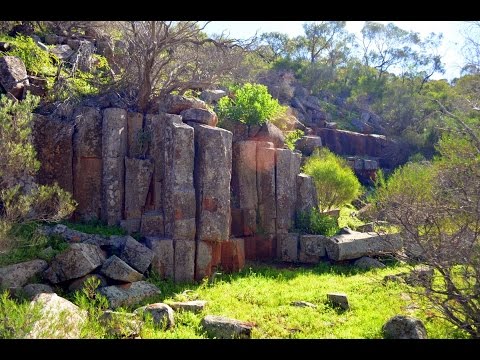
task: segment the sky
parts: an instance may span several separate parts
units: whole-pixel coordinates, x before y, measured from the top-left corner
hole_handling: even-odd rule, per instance
[[[442,75],[438,74],[431,78],[435,79],[446,78],[449,80],[459,76],[463,62],[462,47],[464,42],[462,32],[469,26],[464,22],[458,21],[390,21],[404,30],[419,32],[422,38],[426,37],[430,32],[443,33],[444,37],[441,45],[438,50],[445,65],[446,73]],[[212,21],[205,29],[208,34],[219,34],[223,31],[232,37],[239,38],[247,38],[253,36],[258,30],[258,34],[265,32],[271,32],[276,31],[286,33],[292,37],[303,34],[303,30],[302,25],[305,21]],[[358,36],[365,21],[347,21],[346,29]],[[386,25],[389,21],[377,21]]]

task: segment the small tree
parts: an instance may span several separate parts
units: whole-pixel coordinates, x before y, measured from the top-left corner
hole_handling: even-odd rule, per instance
[[[348,165],[345,160],[331,152],[327,148],[323,148],[314,152],[306,161],[303,167],[303,172],[309,175],[313,178],[317,191],[319,203],[319,208],[323,211],[338,207],[350,202],[360,195],[361,189],[361,185],[353,171]]]
[[[38,104],[39,98],[28,94],[25,100],[21,102],[11,100],[5,96],[0,96],[0,230],[8,231],[12,224],[42,220],[43,221],[57,221],[71,214],[75,208],[75,202],[71,199],[71,194],[63,190],[56,184],[52,186],[38,185],[34,182],[34,177],[40,167],[32,141],[32,111]]]
[[[224,97],[220,99],[217,105],[217,113],[220,118],[235,120],[250,125],[261,125],[273,118],[285,112],[286,108],[280,105],[279,102],[270,95],[265,85],[247,83],[242,86],[234,88],[232,97]]]

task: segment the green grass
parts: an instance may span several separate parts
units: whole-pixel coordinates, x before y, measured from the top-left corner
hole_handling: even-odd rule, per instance
[[[359,226],[363,225],[366,223],[354,215],[356,211],[357,211],[353,205],[348,204],[344,206],[340,209],[340,211],[338,220],[338,224],[339,228],[349,227],[350,228],[354,230]]]
[[[63,221],[62,224],[66,225],[68,228],[89,234],[97,234],[105,236],[118,235],[126,235],[127,233],[125,230],[117,226],[108,226],[103,223],[99,221],[93,221],[82,223],[76,223],[67,221]]]

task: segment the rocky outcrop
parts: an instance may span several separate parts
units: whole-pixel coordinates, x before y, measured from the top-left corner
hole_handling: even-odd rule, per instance
[[[322,147],[322,139],[318,136],[308,135],[302,137],[296,141],[295,145],[295,149],[300,151],[304,156],[311,156],[315,149]]]
[[[213,111],[206,109],[191,108],[184,110],[179,114],[182,116],[183,121],[197,123],[211,126],[215,127],[217,125],[218,121],[217,115]]]
[[[140,243],[130,236],[127,236],[125,244],[121,253],[120,258],[126,262],[140,273],[145,273],[152,261],[154,256],[154,252],[146,246]]]
[[[318,263],[322,258],[326,256],[326,252],[325,247],[328,238],[322,235],[307,235],[300,235],[299,242],[300,246],[298,256],[300,262],[305,263]]]
[[[224,317],[223,316],[207,315],[202,319],[201,324],[203,328],[207,333],[209,337],[213,338],[222,339],[246,339],[251,338],[251,333],[253,326],[249,323],[237,320]]]
[[[281,261],[290,262],[298,262],[298,249],[299,233],[277,233],[278,240],[277,247],[278,245],[277,252],[278,250],[277,256]]]
[[[268,234],[276,234],[276,229],[277,205],[276,200],[276,189],[275,166],[275,153],[276,151],[272,142],[258,142],[256,152],[256,182],[258,205],[257,204],[258,218],[258,224],[261,230]]]
[[[222,245],[226,242],[225,241],[221,242],[203,241],[196,241],[196,247],[195,280],[200,281],[206,277],[210,277],[212,273],[216,270],[216,267],[220,265],[222,259],[221,254]]]
[[[126,220],[134,218],[139,220],[143,212],[153,173],[153,164],[150,159],[136,159],[125,157],[125,187],[129,191],[125,191],[125,210],[124,215]]]
[[[25,65],[21,59],[13,56],[2,56],[0,59],[0,84],[6,92],[11,93],[15,98],[19,99],[23,99],[25,95],[25,89],[29,86],[29,82],[26,70]]]
[[[204,101],[179,95],[174,95],[170,94],[167,95],[160,101],[159,110],[166,113],[171,114],[179,114],[183,111],[187,109],[193,108],[200,109],[207,109],[206,105]]]
[[[227,93],[223,90],[218,89],[216,90],[204,90],[200,95],[200,99],[210,104],[214,104],[223,97],[227,95]]]
[[[194,282],[195,262],[196,242],[189,240],[174,240],[174,282]]]
[[[0,288],[21,288],[27,284],[30,279],[42,273],[48,266],[47,262],[43,260],[38,259],[25,262],[15,264],[0,268]]]
[[[260,128],[253,138],[253,139],[257,141],[268,142],[272,142],[276,148],[283,148],[285,140],[283,133],[280,129],[270,122],[265,122]]]
[[[222,270],[226,272],[237,272],[243,269],[245,265],[245,250],[244,239],[235,239],[233,238],[221,243],[221,258]]]

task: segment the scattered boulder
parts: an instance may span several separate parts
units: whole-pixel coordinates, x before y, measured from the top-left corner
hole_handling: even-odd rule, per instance
[[[427,333],[424,325],[421,320],[413,317],[401,315],[396,315],[388,320],[384,325],[382,329],[384,334],[384,337],[390,339],[427,339]]]
[[[26,336],[26,338],[35,339],[72,339],[79,338],[81,329],[87,317],[87,312],[81,309],[69,301],[53,293],[40,293],[31,301],[31,306],[39,305],[41,307],[40,314],[41,318],[34,323],[32,329]]]
[[[0,269],[0,288],[20,288],[27,284],[29,280],[37,275],[41,274],[48,266],[47,262],[43,260],[38,259],[7,266]]]
[[[327,301],[335,307],[339,307],[343,309],[344,310],[349,310],[349,304],[348,299],[346,294],[342,293],[328,293],[327,296]]]
[[[107,259],[104,263],[101,269],[101,273],[107,277],[119,281],[128,282],[132,282],[139,281],[143,279],[143,275],[131,267],[125,262],[116,256],[114,255]]]
[[[175,302],[169,303],[170,306],[173,310],[178,311],[182,310],[183,311],[187,311],[195,313],[199,313],[204,310],[205,306],[207,305],[207,301],[201,300],[193,300],[195,301]]]
[[[54,293],[53,289],[49,286],[44,284],[26,284],[22,289],[23,293],[28,299],[32,300],[36,295],[44,293],[49,294]]]
[[[200,99],[210,104],[215,104],[220,99],[225,96],[227,96],[227,93],[223,90],[218,89],[216,90],[204,90],[200,95]]]
[[[68,249],[56,256],[51,263],[49,268],[43,274],[45,278],[53,284],[81,277],[90,273],[102,265],[105,260],[105,256],[99,246],[82,243],[75,243],[70,245]]]
[[[45,43],[48,45],[55,45],[63,43],[65,40],[65,38],[61,36],[59,36],[55,34],[46,34],[45,37]]]
[[[368,257],[364,256],[357,260],[353,263],[354,266],[363,269],[386,268],[385,267],[387,266],[381,262],[375,259]]]
[[[394,253],[402,248],[402,242],[400,237],[395,234],[385,235],[381,236],[375,233],[363,233],[349,230],[349,233],[338,235],[331,238],[326,242],[326,248],[328,257],[333,260],[337,261],[353,259],[359,258],[363,256],[389,254]]]
[[[175,324],[174,317],[174,312],[172,308],[168,305],[163,303],[153,303],[155,304],[150,304],[139,308],[134,311],[135,314],[142,314],[144,317],[147,312],[152,316],[154,325],[159,328],[164,329],[169,329],[173,328]]]
[[[138,336],[142,328],[143,323],[136,314],[121,312],[117,312],[110,310],[106,310],[99,318],[99,322],[106,327],[108,334],[116,337],[125,338],[134,338]]]
[[[316,149],[322,147],[322,142],[321,137],[317,136],[309,135],[302,137],[296,141],[295,145],[295,149],[299,150],[304,156],[310,156],[313,152]]]
[[[21,59],[13,56],[4,56],[0,58],[0,84],[5,91],[11,93],[15,98],[20,100],[24,98],[25,92],[25,88],[29,86],[29,82],[28,77],[26,70],[25,65]]]
[[[154,255],[153,251],[144,245],[140,243],[130,236],[127,236],[125,244],[122,252],[121,253],[120,258],[123,260],[139,272],[143,274],[147,269],[150,265],[153,259]]]
[[[188,122],[189,121],[202,124],[207,125],[214,127],[217,125],[218,121],[217,115],[212,111],[207,109],[191,108],[183,110],[180,114],[184,122]]]
[[[192,108],[203,109],[208,109],[204,101],[194,98],[185,97],[185,96],[169,94],[164,97],[161,101],[159,106],[159,110],[166,113],[171,114],[180,114],[184,110]]]
[[[137,281],[129,284],[108,286],[99,289],[98,292],[106,297],[109,302],[111,308],[115,308],[123,306],[127,306],[136,304],[145,299],[160,294],[160,290],[154,285],[145,281]]]
[[[39,96],[42,97],[46,95],[47,93],[47,88],[48,84],[46,78],[30,75],[28,75],[29,85],[27,88],[31,93],[33,95]]]
[[[253,327],[250,323],[224,317],[223,316],[207,315],[202,319],[201,324],[203,328],[207,333],[209,337],[220,339],[246,339],[251,338],[251,331]]]
[[[309,302],[303,301],[294,301],[290,303],[291,306],[300,307],[305,307],[312,308],[316,309],[317,307],[316,305]]]
[[[74,51],[69,45],[65,44],[63,45],[57,45],[49,50],[49,51],[61,60],[68,60],[74,53]]]

